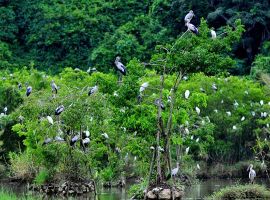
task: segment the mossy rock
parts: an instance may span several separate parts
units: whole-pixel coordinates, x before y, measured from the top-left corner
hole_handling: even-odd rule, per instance
[[[265,186],[254,184],[248,184],[246,185],[239,185],[231,186],[224,188],[219,191],[216,192],[211,196],[206,199],[211,200],[225,200],[244,199],[270,199],[270,192]]]

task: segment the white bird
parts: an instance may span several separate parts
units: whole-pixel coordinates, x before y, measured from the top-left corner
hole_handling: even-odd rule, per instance
[[[200,139],[198,138],[197,137],[196,142],[199,142]]]
[[[250,164],[247,170],[248,172],[249,170],[249,175],[250,183],[252,183],[253,185],[254,181],[255,176],[256,178],[256,173],[254,169],[253,170],[253,166],[254,165]]]
[[[93,87],[91,87],[88,93],[88,97],[89,96],[97,92],[98,90],[98,86],[96,85]]]
[[[140,93],[144,91],[149,85],[149,84],[150,83],[147,82],[143,83],[140,87],[139,92],[140,90]]]
[[[260,105],[263,105],[264,103],[264,101],[262,100],[260,100]]]
[[[120,58],[121,59],[118,55],[115,60],[115,65],[118,71],[119,71],[124,75],[126,75],[126,67],[120,62]]]
[[[185,151],[186,154],[188,154],[190,147],[187,147]]]
[[[90,143],[90,139],[88,137],[84,139],[83,138],[82,143],[85,145]]]
[[[190,139],[193,140],[194,139],[194,135],[192,135]]]
[[[190,91],[188,90],[186,90],[184,95],[186,99],[188,99],[190,94]]]
[[[187,76],[183,76],[183,78],[182,79],[186,81],[187,79],[188,81],[188,77]]]
[[[54,121],[53,123],[53,120],[51,116],[47,116],[47,118],[50,124],[53,125]]]
[[[61,105],[60,106],[56,108],[55,113],[55,115],[59,115],[64,111],[64,107],[65,106]]]
[[[202,119],[201,124],[204,125],[206,124],[204,119],[203,121]]]
[[[223,98],[221,101],[222,105],[224,102]]]
[[[32,91],[32,87],[30,86],[28,86],[26,90],[26,96],[29,96],[30,95]]]
[[[185,128],[185,132],[188,136],[189,133],[189,129],[187,128]]]
[[[214,91],[218,91],[216,90],[218,89],[215,83],[212,84],[212,88]]]
[[[155,147],[153,146],[150,147],[151,150],[155,150]]]
[[[247,95],[250,93],[246,90],[244,93]]]
[[[235,100],[234,101],[234,105],[236,109],[239,105],[237,101]]]
[[[197,107],[195,107],[195,109],[198,115],[200,115],[200,109]]]
[[[226,112],[228,116],[231,116],[231,112],[229,111]]]
[[[177,161],[177,167],[173,169],[172,168],[171,174],[173,177],[176,176],[179,170],[179,163]]]
[[[51,138],[48,138],[44,140],[43,145],[45,145],[53,141],[52,140]]]
[[[159,146],[158,149],[159,151],[164,152],[164,149],[163,148]]]
[[[253,111],[251,111],[251,115],[254,116],[257,114]]]
[[[213,112],[218,113],[218,110],[216,109],[213,110],[215,111]]]
[[[269,123],[268,124],[267,122],[266,127],[269,128]]]
[[[185,16],[184,20],[186,24],[191,22],[192,19],[195,15],[193,11],[191,9],[188,14]]]
[[[241,121],[244,121],[245,119],[244,115],[241,119]]]
[[[214,29],[212,28],[210,32],[211,32],[211,35],[212,39],[216,39],[217,35]]]
[[[118,97],[119,96],[117,92],[118,91],[114,91],[113,95],[116,97]]]
[[[199,164],[197,164],[197,169],[200,170],[201,169]]]
[[[207,121],[210,122],[211,122],[209,116],[206,116]]]
[[[194,25],[190,23],[186,23],[186,25],[188,29],[188,31],[190,31],[195,34],[198,35],[199,33],[199,32],[195,25]]]
[[[3,110],[5,115],[6,115],[6,114],[8,110],[7,106],[6,108],[5,106]]]
[[[268,105],[270,105],[270,102],[268,102]]]
[[[234,130],[238,129],[237,128],[234,124],[233,129]]]
[[[261,117],[264,118],[262,117],[267,117],[267,112],[261,112]]]
[[[104,136],[105,139],[109,139],[109,137],[107,133],[103,133],[100,135]]]
[[[90,133],[87,129],[85,132],[85,136],[88,137],[90,136]]]
[[[204,88],[201,87],[200,90],[201,92],[205,93],[206,92]]]
[[[53,79],[51,82],[52,93],[53,92],[55,92],[56,95],[58,91],[58,88]]]

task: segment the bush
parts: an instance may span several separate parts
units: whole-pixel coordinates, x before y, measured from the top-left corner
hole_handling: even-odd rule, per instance
[[[258,185],[254,185],[248,184],[250,185],[241,185],[231,186],[224,188],[217,192],[216,192],[211,196],[206,199],[210,199],[217,200],[228,199],[269,199],[270,197],[270,191],[265,188],[264,186]]]

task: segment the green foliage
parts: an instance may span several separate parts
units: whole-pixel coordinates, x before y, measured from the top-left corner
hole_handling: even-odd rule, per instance
[[[45,170],[41,170],[37,175],[34,180],[35,183],[39,185],[44,183],[48,180],[49,176],[48,172]]]
[[[270,198],[270,191],[264,186],[258,185],[254,185],[248,184],[250,185],[241,185],[231,186],[224,188],[219,191],[214,193],[212,196],[207,198],[208,199],[222,200],[223,199],[266,199]]]

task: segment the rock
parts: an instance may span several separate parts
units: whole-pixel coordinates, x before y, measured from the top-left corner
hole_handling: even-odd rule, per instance
[[[171,190],[169,189],[164,189],[160,191],[159,194],[159,199],[164,200],[170,200],[171,198]]]
[[[174,193],[174,197],[178,199],[181,199],[182,198],[184,194],[183,191],[175,190]]]
[[[148,190],[146,197],[147,195],[147,199],[157,199],[157,195],[156,194],[155,195],[151,189],[149,192]]]

